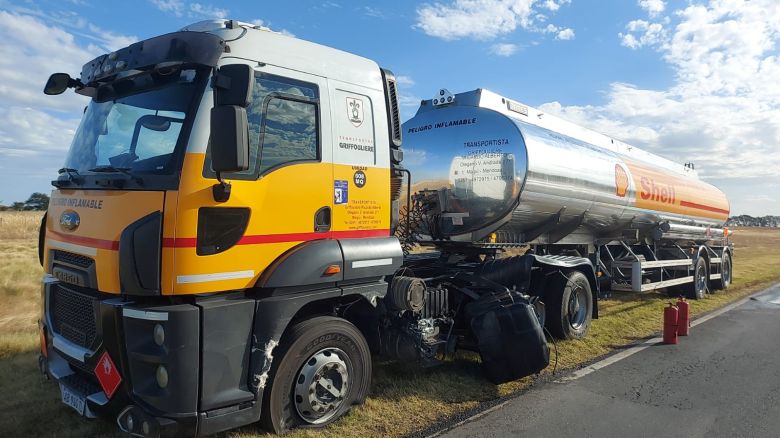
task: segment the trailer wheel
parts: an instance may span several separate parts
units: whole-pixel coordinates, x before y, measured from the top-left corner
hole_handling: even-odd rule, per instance
[[[720,267],[721,278],[713,281],[712,286],[713,290],[723,290],[727,289],[730,285],[732,278],[732,261],[729,252],[724,251],[721,260],[721,269]]]
[[[270,387],[266,386],[263,398],[262,426],[267,430],[279,435],[297,427],[322,428],[349,412],[353,405],[361,404],[366,398],[371,381],[372,367],[369,347],[361,332],[352,324],[344,319],[332,317],[315,317],[295,324],[280,342],[280,351],[276,356],[269,374]]]
[[[593,298],[589,281],[585,275],[578,271],[571,271],[557,276],[551,282],[545,295],[546,325],[553,336],[560,339],[581,339],[587,334],[591,321],[593,305]]]
[[[708,277],[707,261],[702,257],[698,257],[694,269],[694,282],[688,286],[688,297],[692,299],[703,299],[706,293],[707,293]]]

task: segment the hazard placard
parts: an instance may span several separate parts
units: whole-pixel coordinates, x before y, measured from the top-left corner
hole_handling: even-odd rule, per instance
[[[122,380],[121,376],[113,361],[108,353],[104,351],[99,360],[94,372],[107,398],[110,399],[116,391]]]

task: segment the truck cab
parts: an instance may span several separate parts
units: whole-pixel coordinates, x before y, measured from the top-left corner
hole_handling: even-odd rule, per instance
[[[400,133],[394,76],[370,60],[243,23],[223,20],[197,23],[177,32],[139,42],[86,63],[78,79],[55,73],[45,88],[48,95],[72,89],[91,98],[61,170],[41,231],[40,256],[46,272],[42,290],[44,307],[41,320],[41,369],[60,383],[64,402],[83,415],[115,418],[123,431],[145,436],[168,434],[204,435],[260,420],[262,402],[276,348],[289,322],[311,303],[332,307],[357,301],[369,305],[388,288],[382,279],[401,266],[401,246],[391,232],[395,198],[391,192],[391,171],[399,162]],[[331,394],[324,414],[313,410],[300,421],[317,424],[342,412],[365,395],[366,388],[347,391],[347,373],[360,374],[360,365],[346,357],[321,363],[322,367],[337,364],[340,396]],[[276,432],[287,428],[278,413],[266,422]]]

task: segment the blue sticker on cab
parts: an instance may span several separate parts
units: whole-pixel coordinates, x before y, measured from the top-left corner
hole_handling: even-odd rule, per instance
[[[348,180],[334,180],[334,204],[344,204],[348,203]]]

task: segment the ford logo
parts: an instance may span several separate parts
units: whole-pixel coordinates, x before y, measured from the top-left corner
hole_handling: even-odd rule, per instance
[[[59,222],[62,228],[69,231],[75,230],[79,226],[80,222],[80,217],[77,212],[72,210],[68,210],[61,214]]]

